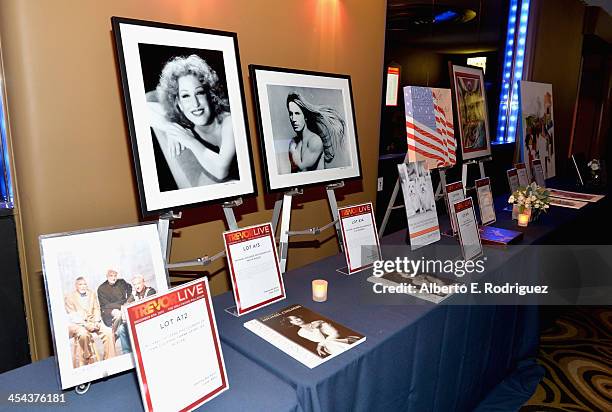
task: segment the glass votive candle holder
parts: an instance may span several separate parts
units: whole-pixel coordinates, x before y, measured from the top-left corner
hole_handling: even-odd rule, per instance
[[[520,213],[518,216],[518,226],[525,227],[527,227],[529,222],[530,216],[530,214],[526,213]]]
[[[313,301],[318,302],[324,302],[327,300],[328,286],[328,281],[320,279],[312,280],[312,297]]]

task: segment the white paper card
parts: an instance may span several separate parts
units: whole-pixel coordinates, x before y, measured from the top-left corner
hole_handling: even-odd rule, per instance
[[[507,174],[508,182],[510,190],[510,194],[512,194],[519,189],[520,184],[519,183],[518,174],[517,169],[514,168],[509,170],[508,169]]]
[[[271,304],[285,298],[285,292],[283,280],[280,269],[273,231],[270,223],[266,223],[232,231],[228,231],[223,234],[230,275],[236,304],[237,314],[241,315]]]
[[[457,220],[459,239],[463,254],[464,260],[471,260],[482,255],[483,251],[471,197],[453,204],[453,207],[455,211]]]
[[[345,253],[349,274],[359,271],[372,266],[374,262],[381,259],[381,254],[379,240],[374,216],[372,202],[359,205],[344,207],[338,209],[339,214],[344,246],[345,244]]]
[[[532,163],[534,178],[534,179],[538,186],[545,188],[546,186],[545,178],[544,176],[544,172],[541,161],[539,159],[535,159]]]
[[[477,196],[479,207],[482,225],[487,225],[496,221],[496,216],[495,212],[492,192],[489,178],[484,178],[482,179],[478,179],[475,183],[477,192]]]
[[[124,311],[128,321],[143,404],[146,411],[167,411],[192,410],[213,398],[229,388],[209,290],[207,278],[202,278],[173,289],[168,292],[149,299],[141,300],[127,307]]]
[[[519,186],[521,186],[525,187],[529,185],[529,180],[530,182],[529,176],[527,172],[527,169],[524,163],[518,163],[517,165],[516,163],[517,177],[518,175]]]
[[[455,203],[464,199],[465,199],[465,196],[462,182],[457,182],[446,185],[446,198],[449,214],[449,218],[451,222],[451,226],[453,231],[453,235],[457,233],[457,229],[456,218],[454,210],[455,209],[451,206]]]

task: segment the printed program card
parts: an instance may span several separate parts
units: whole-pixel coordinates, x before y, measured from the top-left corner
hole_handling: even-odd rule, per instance
[[[534,179],[538,186],[545,188],[546,186],[544,171],[540,159],[535,159],[532,163]]]
[[[235,301],[237,314],[241,315],[271,304],[285,298],[285,292],[283,280],[280,269],[273,231],[270,223],[266,223],[232,231],[228,231],[223,234]]]
[[[517,169],[515,168],[507,170],[507,177],[510,190],[510,194],[512,194],[516,191],[517,191],[520,185],[519,182]]]
[[[430,173],[426,166],[425,161],[399,163],[397,166],[404,199],[404,207],[407,218],[410,243],[412,250],[431,244],[440,240],[440,231],[432,183]]]
[[[529,175],[528,174],[527,169],[524,163],[516,163],[515,167],[517,171],[519,186],[523,186],[525,187],[529,185],[530,181]]]
[[[475,181],[476,186],[478,203],[480,212],[481,222],[482,225],[487,225],[496,221],[496,216],[495,212],[492,192],[489,178],[483,178]]]
[[[451,226],[453,231],[454,236],[457,232],[457,227],[455,214],[454,209],[452,205],[457,202],[465,199],[465,196],[462,182],[454,182],[456,183],[446,184],[446,195],[447,209],[449,212],[449,218],[451,222]]]
[[[124,309],[127,318],[143,404],[146,411],[191,411],[229,388],[207,278],[202,278],[144,300],[138,301]]]
[[[374,216],[372,202],[358,205],[340,208],[338,209],[340,220],[342,233],[345,249],[345,254],[349,275],[372,266],[374,262],[381,259],[381,254],[379,240]]]
[[[467,260],[471,260],[480,256],[483,254],[483,248],[481,243],[479,231],[475,216],[472,200],[471,198],[466,198],[466,199],[453,204],[456,216],[458,228],[459,239],[464,259]]]

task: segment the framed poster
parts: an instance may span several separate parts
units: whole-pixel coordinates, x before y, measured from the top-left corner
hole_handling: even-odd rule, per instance
[[[255,193],[256,188],[252,166],[251,151],[241,70],[236,33],[113,17],[112,22],[121,76],[142,214],[146,216],[162,211]]]
[[[209,401],[229,388],[228,382],[207,276],[172,289],[170,291],[126,307],[125,311],[130,329],[131,342],[133,346],[139,385],[144,409],[149,412],[156,411],[190,411]]]
[[[404,93],[408,157],[409,162],[425,160],[429,170],[440,167],[452,167],[456,162],[456,143],[454,135],[454,129],[451,90],[446,89],[412,86],[403,87]]]
[[[359,150],[355,119],[350,76],[262,66],[249,65],[253,86],[263,161],[263,166],[269,191],[326,183],[361,177]]]
[[[534,159],[540,159],[544,173],[545,180],[556,175],[555,161],[553,94],[552,85],[550,84],[525,81],[521,80],[519,93],[521,120],[522,121],[520,150],[521,160],[531,169]]]
[[[134,366],[126,321],[121,312],[123,306],[167,290],[167,277],[156,222],[144,224],[48,235],[44,235],[39,238],[51,329],[62,389],[69,388],[130,369]]]
[[[236,305],[236,314],[239,316],[276,302],[285,298],[285,289],[280,268],[274,235],[271,223],[267,223],[229,231],[223,233],[226,255],[230,271],[230,277]]]
[[[467,160],[491,155],[489,126],[487,106],[483,72],[481,68],[466,67],[451,65],[451,74],[453,90],[455,97],[460,136],[460,143],[463,160]]]

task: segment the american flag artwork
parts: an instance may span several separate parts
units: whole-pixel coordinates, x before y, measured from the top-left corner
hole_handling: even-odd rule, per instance
[[[454,132],[451,93],[450,89],[431,88],[427,87],[408,86],[403,89],[404,93],[408,154],[408,160],[412,162],[424,160],[429,169],[453,166],[456,162],[456,143]]]

